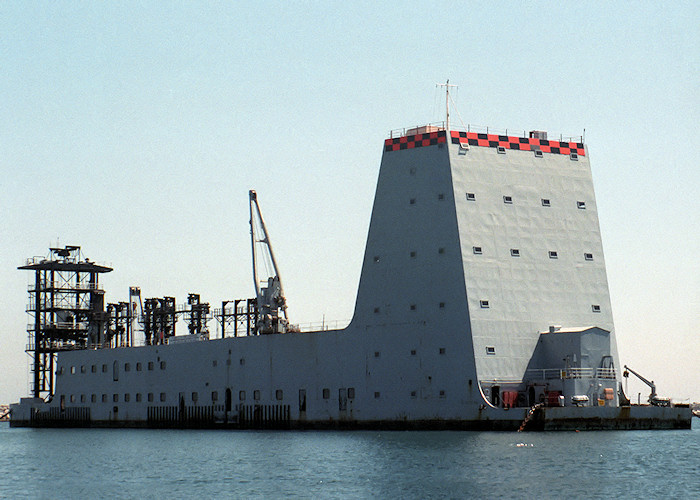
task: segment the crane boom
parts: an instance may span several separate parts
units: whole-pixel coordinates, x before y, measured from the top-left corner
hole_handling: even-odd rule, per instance
[[[649,398],[649,404],[656,404],[657,396],[656,387],[653,381],[650,381],[626,365],[624,365],[624,369],[632,373],[643,382],[650,387],[651,391]],[[628,377],[628,373],[623,373],[623,377]]]

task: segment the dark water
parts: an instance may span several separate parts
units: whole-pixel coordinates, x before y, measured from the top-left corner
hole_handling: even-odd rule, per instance
[[[692,431],[666,431],[529,433],[433,432],[326,432],[123,430],[76,430],[10,429],[6,423],[0,424],[0,498],[184,498],[199,497],[322,498],[565,498],[700,498],[700,422],[694,418]]]

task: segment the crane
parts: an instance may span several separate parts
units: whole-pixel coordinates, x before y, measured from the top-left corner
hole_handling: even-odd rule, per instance
[[[651,405],[658,406],[669,406],[669,400],[665,398],[657,398],[656,387],[654,381],[650,381],[626,365],[624,365],[625,372],[623,372],[623,377],[629,377],[629,371],[633,374],[643,382],[650,387],[651,391],[649,396],[648,401]]]
[[[287,307],[281,280],[269,237],[260,209],[257,199],[257,193],[250,189],[249,194],[253,276],[255,286],[258,317],[255,334],[283,333],[287,332],[289,324],[287,316]],[[261,282],[259,277],[260,260],[264,260],[267,267],[267,280]],[[283,316],[280,318],[280,309]],[[261,283],[267,285],[262,287]],[[259,251],[262,255],[258,256]]]

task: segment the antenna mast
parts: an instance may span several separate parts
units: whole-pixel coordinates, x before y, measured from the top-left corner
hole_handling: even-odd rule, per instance
[[[452,87],[457,87],[459,86],[453,84],[449,84],[449,78],[444,85],[440,83],[436,84],[436,87],[445,87],[446,93],[446,130],[449,130],[449,88]]]

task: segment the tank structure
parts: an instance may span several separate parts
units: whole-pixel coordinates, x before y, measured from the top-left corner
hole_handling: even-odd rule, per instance
[[[82,255],[80,246],[66,246],[62,248],[50,248],[48,256],[31,258],[18,269],[34,271],[34,281],[29,287],[29,302],[27,311],[32,319],[27,328],[29,338],[26,351],[32,358],[32,395],[37,398],[53,395],[55,381],[56,357],[59,352],[98,346],[104,343],[108,318],[104,310],[104,292],[99,283],[100,274],[110,272],[111,268],[91,262]]]
[[[346,329],[302,332],[288,322],[282,284],[254,190],[249,193],[256,298],[226,301],[213,314],[222,326],[221,339],[205,336],[199,319],[209,316],[192,295],[189,300],[189,335],[174,335],[178,310],[171,298],[147,299],[139,317],[144,341],[125,348],[72,349],[57,356],[55,394],[46,400],[26,397],[12,407],[12,426],[28,425],[261,428],[361,428],[522,430],[690,428],[691,412],[687,405],[633,405],[624,397],[588,151],[581,138],[550,140],[543,131],[511,135],[434,124],[391,133],[385,140],[353,317]],[[257,270],[256,250],[266,251],[272,265],[266,277]],[[134,293],[130,292],[131,310],[137,309]]]

